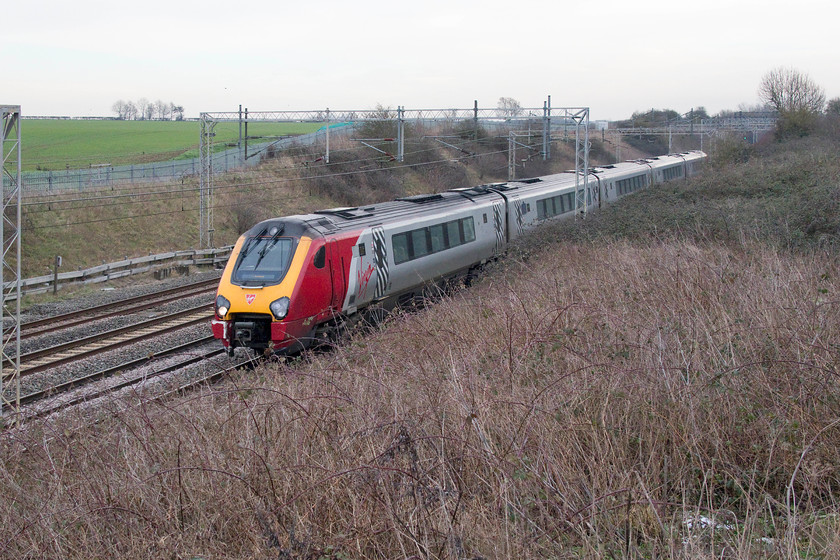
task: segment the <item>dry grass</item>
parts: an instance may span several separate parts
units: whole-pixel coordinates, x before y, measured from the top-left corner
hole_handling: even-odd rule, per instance
[[[343,347],[287,363],[272,363],[183,399],[157,403],[125,398],[97,416],[90,411],[67,414],[60,422],[13,432],[2,440],[0,478],[0,557],[19,558],[728,558],[834,558],[840,556],[840,389],[840,258],[836,249],[837,221],[829,204],[820,208],[818,225],[811,232],[806,211],[787,200],[801,196],[829,197],[837,181],[818,168],[812,175],[801,158],[781,153],[722,176],[738,185],[730,191],[708,179],[626,200],[631,219],[617,226],[599,225],[600,216],[585,223],[577,240],[556,244],[562,226],[531,237],[476,286],[419,311],[392,316],[377,332],[353,335]],[[745,200],[759,201],[757,219],[729,228]],[[692,220],[679,219],[691,199]],[[782,214],[790,227],[773,229]],[[837,165],[835,155],[820,165]]]
[[[393,319],[379,332],[356,339],[330,353],[289,364],[271,365],[181,401],[106,414],[96,426],[76,429],[91,418],[69,418],[51,430],[22,432],[5,441],[3,452],[0,551],[8,557],[241,558],[416,558],[673,557],[679,558],[818,557],[840,554],[837,531],[840,424],[837,383],[840,331],[836,256],[796,257],[753,245],[732,249],[676,243],[642,245],[621,243],[555,248],[524,264],[509,264],[506,279],[492,279],[437,306]]]

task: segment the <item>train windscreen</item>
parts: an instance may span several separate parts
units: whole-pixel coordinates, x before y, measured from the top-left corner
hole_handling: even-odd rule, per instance
[[[279,283],[285,276],[291,262],[295,246],[295,240],[287,237],[260,237],[249,238],[241,251],[232,275],[232,282],[236,284],[265,285]]]

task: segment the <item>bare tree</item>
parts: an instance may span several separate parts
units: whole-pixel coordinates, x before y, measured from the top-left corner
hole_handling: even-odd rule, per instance
[[[159,99],[155,103],[155,110],[158,120],[169,120],[171,113],[170,104],[166,103]]]
[[[737,110],[739,112],[771,112],[775,110],[774,107],[765,102],[761,103],[749,103],[743,102],[738,105]]]
[[[141,120],[151,118],[146,116],[149,115],[151,105],[147,98],[140,98],[135,102],[137,110],[137,119]]]
[[[794,69],[779,67],[765,74],[760,83],[758,92],[761,99],[779,112],[778,129],[782,136],[804,135],[809,133],[814,127],[818,116],[822,111],[825,105],[825,94],[823,88],[817,85],[808,75]]]
[[[155,102],[150,102],[145,98],[141,98],[135,102],[119,100],[112,105],[112,111],[117,114],[117,119],[132,120],[149,120],[153,119],[166,120],[183,120],[185,110],[183,106],[177,105],[171,102],[164,102],[160,99]]]
[[[126,102],[121,99],[117,101],[112,105],[112,111],[116,114],[118,119],[123,120],[127,118],[126,114],[127,112],[127,106]]]
[[[497,104],[498,111],[501,116],[510,118],[518,116],[522,111],[521,103],[512,97],[500,97]]]

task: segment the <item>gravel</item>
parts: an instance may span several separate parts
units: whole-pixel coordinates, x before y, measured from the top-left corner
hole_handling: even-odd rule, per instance
[[[137,296],[151,294],[165,289],[188,285],[212,278],[220,278],[221,270],[212,270],[204,271],[193,271],[188,275],[168,278],[164,280],[156,280],[150,275],[146,275],[121,279],[101,288],[95,292],[89,292],[69,297],[60,301],[35,304],[21,313],[21,321],[25,322],[115,302]]]
[[[207,336],[211,334],[209,322],[169,333],[115,350],[50,370],[20,378],[21,396],[78,378],[84,375],[145,357],[150,357],[165,349]],[[151,280],[127,283],[112,289],[105,289],[56,302],[38,304],[27,310],[21,317],[22,322],[56,315],[141,295],[147,295],[166,289],[191,284],[221,275],[219,270],[159,281]],[[212,305],[212,293],[199,296],[188,297],[135,313],[105,319],[31,338],[21,342],[21,354],[141,321],[204,304]],[[179,379],[200,375],[210,366],[217,371],[221,367],[228,367],[236,362],[224,356],[211,360],[206,360],[177,375]],[[146,368],[160,369],[162,360],[151,358]],[[222,346],[217,340],[205,346],[204,350]],[[134,377],[136,372],[123,372],[122,378]],[[173,382],[161,380],[154,385],[168,386]],[[196,348],[193,353],[201,351]]]

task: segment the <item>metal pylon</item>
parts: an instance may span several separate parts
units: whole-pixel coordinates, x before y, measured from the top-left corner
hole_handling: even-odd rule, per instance
[[[204,248],[213,248],[213,192],[212,179],[213,175],[212,162],[212,140],[215,135],[214,129],[216,122],[206,113],[201,113],[200,123],[199,166],[200,182],[199,221],[199,247]]]
[[[0,378],[0,419],[5,427],[14,422],[20,411],[20,320],[21,238],[20,234],[21,216],[21,151],[20,106],[0,106],[2,118],[2,133],[0,137],[0,153],[2,157],[2,216],[0,220],[0,240],[2,244],[2,265],[0,269],[0,285],[2,289],[2,305],[0,309],[0,323],[2,327],[2,339],[0,343],[0,353],[2,357],[2,374]]]
[[[589,188],[589,108],[583,108],[576,113],[570,116],[576,124],[575,135],[575,172],[576,178],[575,215],[585,217],[588,211],[588,207],[592,202]]]

